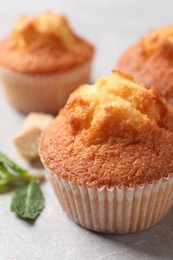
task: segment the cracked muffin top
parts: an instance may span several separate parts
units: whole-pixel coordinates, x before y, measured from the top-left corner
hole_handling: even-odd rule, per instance
[[[166,27],[156,28],[149,31],[146,36],[143,37],[142,42],[146,55],[150,56],[151,55],[155,52],[166,42],[173,44],[173,25],[170,25]]]
[[[41,74],[65,71],[91,60],[94,50],[93,46],[82,39],[75,34],[70,27],[66,19],[63,15],[57,15],[51,12],[45,12],[40,15],[22,16],[15,24],[11,32],[5,39],[0,42],[0,65],[18,72],[33,74],[37,73]]]
[[[166,98],[169,102],[173,103],[173,24],[165,27],[152,29],[138,42],[128,49],[121,57],[118,63],[117,68],[125,73],[127,73],[132,76],[133,76],[136,82],[145,84],[147,88],[153,87],[153,86],[157,88],[162,96]]]
[[[168,176],[173,170],[173,124],[171,118],[171,112],[166,102],[162,100],[156,89],[147,90],[141,85],[135,83],[130,77],[119,72],[114,71],[111,75],[96,80],[95,85],[83,85],[72,93],[65,106],[56,118],[44,132],[40,140],[40,156],[45,166],[50,170],[58,174],[63,178],[67,178],[71,181],[75,181],[80,185],[85,184],[89,187],[100,187],[105,185],[110,188],[115,186],[120,188],[125,186],[132,187],[136,185],[141,185],[155,181]]]

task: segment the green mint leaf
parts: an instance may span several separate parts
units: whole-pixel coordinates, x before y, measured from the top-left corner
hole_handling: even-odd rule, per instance
[[[24,169],[15,163],[11,160],[4,154],[1,152],[0,153],[0,163],[6,166],[7,167],[8,167],[15,171],[15,173],[17,173],[19,175],[24,176],[28,174],[28,171]]]
[[[11,206],[11,211],[14,212],[20,217],[24,219],[30,219],[34,220],[40,213],[44,207],[44,199],[43,194],[39,186],[35,180],[33,180],[28,183],[16,189],[13,196]]]
[[[21,185],[34,179],[36,180],[40,180],[40,181],[44,179],[44,176],[41,174],[35,174],[33,175],[29,173],[29,172],[18,165],[14,162],[9,159],[6,155],[1,152],[0,153],[0,194],[3,193],[7,192]]]

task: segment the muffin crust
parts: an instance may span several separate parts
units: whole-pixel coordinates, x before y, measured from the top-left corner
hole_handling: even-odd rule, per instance
[[[114,71],[112,75],[97,80],[95,84],[90,86],[86,85],[82,86],[71,95],[65,107],[42,135],[40,142],[40,155],[46,167],[63,178],[67,178],[71,181],[76,181],[80,185],[85,184],[89,187],[96,186],[119,187],[141,185],[155,181],[168,176],[173,169],[173,126],[170,113],[166,103],[163,102],[156,90],[147,90],[142,85],[138,85],[125,75]]]
[[[56,15],[50,12],[46,12],[38,16],[23,16],[17,21],[12,31],[5,39],[0,42],[0,65],[11,70],[28,74],[39,74],[59,72],[63,72],[76,67],[91,60],[94,52],[94,47],[73,33],[65,17],[61,15]]]
[[[169,102],[173,97],[173,36],[173,24],[163,28],[153,29],[137,43],[135,44],[126,51],[119,60],[117,68],[125,73],[133,76],[136,82],[145,84],[145,86],[149,88],[154,86],[158,89],[161,95],[165,97]]]

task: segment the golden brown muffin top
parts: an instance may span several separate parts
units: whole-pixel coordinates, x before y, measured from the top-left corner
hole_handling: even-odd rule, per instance
[[[96,81],[94,85],[83,85],[71,95],[65,107],[42,135],[40,142],[40,156],[46,167],[56,173],[61,175],[62,178],[67,178],[72,181],[77,181],[79,185],[86,184],[90,187],[95,186],[100,187],[104,185],[110,187],[115,186],[119,187],[126,186],[132,187],[135,185],[141,185],[152,182],[168,175],[173,169],[173,124],[171,118],[171,113],[168,108],[166,103],[161,99],[158,93],[155,89],[147,90],[141,85],[134,83],[130,77],[118,72],[113,72],[112,75],[101,78]]]
[[[91,60],[94,50],[93,46],[92,46],[85,41],[74,34],[66,19],[63,15],[57,15],[51,12],[46,12],[40,15],[23,16],[16,22],[11,32],[6,39],[3,40],[0,44],[0,65],[16,71],[27,73],[49,73],[63,71]]]
[[[143,37],[142,41],[144,49],[147,55],[149,56],[154,53],[154,52],[160,48],[160,46],[166,42],[173,44],[173,26],[172,24],[165,27],[157,28],[155,28],[151,30]]]
[[[166,98],[169,102],[173,103],[173,41],[173,25],[171,25],[161,28],[157,28],[150,31],[138,42],[129,48],[121,57],[119,61],[117,66],[118,70],[122,71],[134,77],[135,81],[139,83],[143,83],[147,88],[156,87],[161,95]]]

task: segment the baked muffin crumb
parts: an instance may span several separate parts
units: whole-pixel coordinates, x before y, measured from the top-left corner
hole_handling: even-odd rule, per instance
[[[152,29],[143,37],[126,51],[121,56],[117,65],[118,70],[120,70],[134,77],[135,81],[138,83],[143,83],[147,88],[156,87],[161,95],[166,98],[168,102],[173,103],[173,67],[173,25],[169,25],[164,27]]]
[[[167,105],[160,97],[156,90],[147,90],[141,85],[135,83],[125,75],[114,71],[111,75],[97,80],[95,84],[90,86],[84,85],[75,91],[70,97],[65,107],[44,133],[40,141],[40,154],[45,166],[55,173],[60,174],[62,178],[67,178],[71,181],[76,181],[80,185],[85,184],[89,187],[96,186],[119,187],[141,185],[155,181],[167,176],[173,169],[173,127],[169,109]]]
[[[39,15],[22,16],[15,24],[10,34],[5,39],[0,42],[0,65],[14,71],[27,74],[45,74],[57,72],[63,72],[77,67],[86,62],[88,62],[92,59],[94,52],[94,47],[86,41],[75,34],[72,30],[66,18],[62,15],[57,15],[52,12],[46,12]]]

